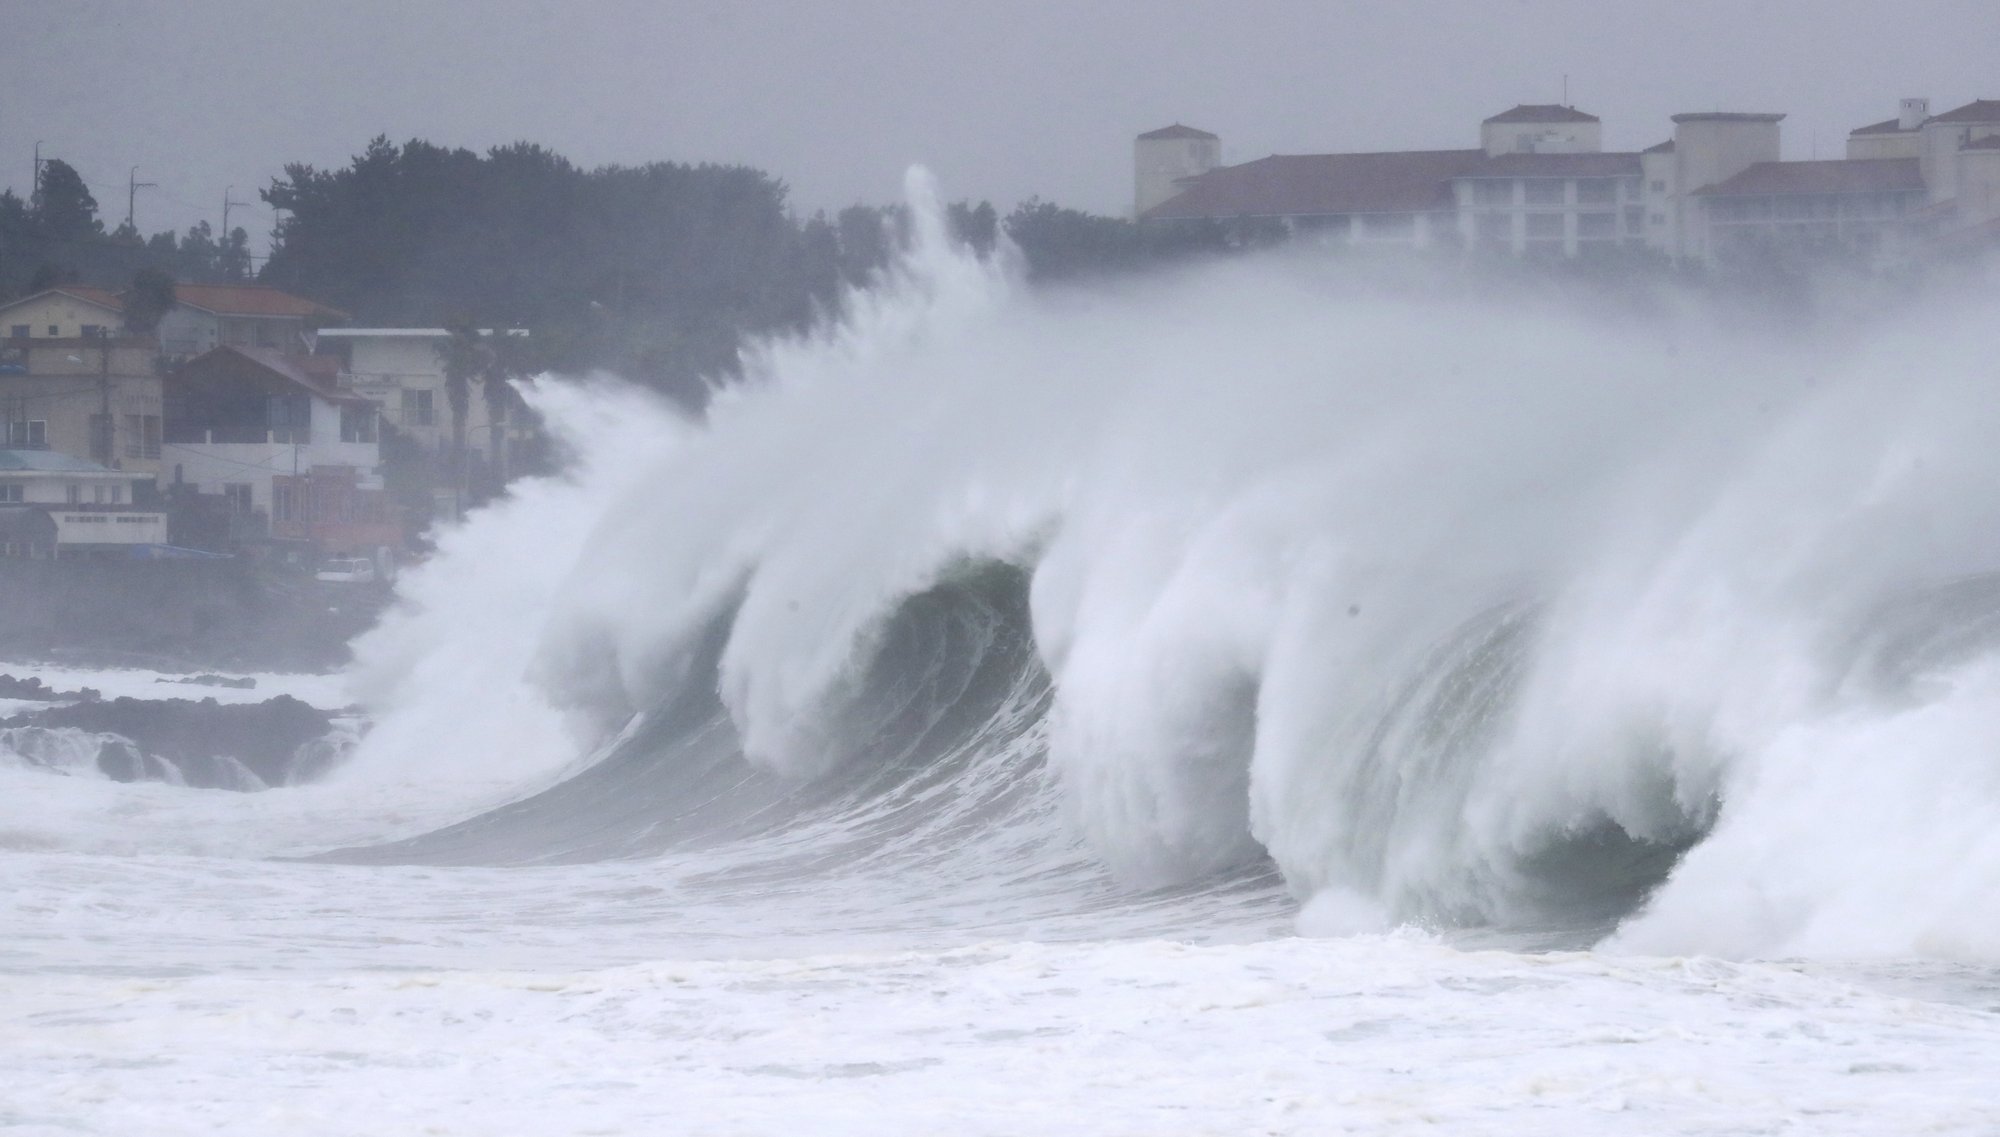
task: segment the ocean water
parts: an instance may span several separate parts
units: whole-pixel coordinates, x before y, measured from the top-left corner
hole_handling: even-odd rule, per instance
[[[1037,292],[950,247],[917,179],[914,248],[839,324],[752,348],[749,379],[696,424],[609,379],[537,383],[529,395],[579,457],[450,531],[340,677],[263,677],[258,690],[363,711],[368,731],[329,777],[249,794],[105,780],[84,763],[0,762],[0,1131],[8,1134],[1905,1133],[2000,1133],[2000,452],[1989,343],[1994,291],[1808,331],[1747,330],[1670,303],[1642,314],[1565,295],[1506,295],[1282,254],[1136,282]],[[152,675],[42,672],[53,684],[138,694]]]

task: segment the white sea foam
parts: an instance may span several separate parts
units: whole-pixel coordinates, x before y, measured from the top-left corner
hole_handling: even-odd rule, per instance
[[[1806,1116],[1817,1133],[1990,1129],[2000,875],[2000,467],[1983,294],[1798,336],[1724,331],[1692,310],[1617,317],[1557,295],[1507,296],[1280,254],[1128,283],[1036,292],[947,244],[918,181],[918,247],[842,324],[752,350],[746,379],[696,424],[610,381],[537,384],[529,394],[580,460],[465,520],[401,586],[403,604],[359,644],[350,686],[375,726],[332,780],[237,796],[0,770],[0,971],[14,1031],[12,1124],[116,1132],[115,1083],[156,1106],[154,1130],[195,1131],[208,1100],[296,1133],[433,1123],[472,1132],[599,1127],[846,1132],[1382,1131],[1691,1133],[1775,1127]],[[364,864],[279,864],[257,858],[407,837],[470,819]],[[1465,951],[1475,943],[1597,945],[1584,955]],[[1806,957],[1786,966],[1647,956]]]

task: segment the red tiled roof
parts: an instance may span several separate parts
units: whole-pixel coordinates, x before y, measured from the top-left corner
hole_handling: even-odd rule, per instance
[[[1925,188],[1917,158],[1855,159],[1758,163],[1723,182],[1695,190],[1696,195],[1722,196],[1859,193],[1921,191]]]
[[[1567,106],[1547,104],[1531,105],[1523,104],[1487,118],[1483,123],[1543,123],[1566,122],[1600,122],[1598,117]]]
[[[1449,182],[1475,168],[1486,158],[1483,150],[1461,150],[1346,154],[1276,155],[1239,165],[1219,168],[1189,180],[1185,191],[1144,214],[1148,220],[1248,216],[1307,216],[1380,212],[1426,212],[1455,208]]]
[[[2000,100],[1981,99],[1930,118],[1927,122],[1960,123],[1991,123],[2000,122]]]
[[[1913,127],[1906,129],[1901,126],[1900,119],[1892,119],[1870,124],[1851,130],[1850,135],[1896,133],[1913,132],[1919,128]]]
[[[348,314],[337,309],[266,286],[178,283],[175,290],[177,303],[187,306],[225,316],[298,317],[346,321]]]
[[[55,290],[121,313],[124,306],[122,298],[117,294],[107,290],[90,286],[78,285],[62,285]]]
[[[267,348],[238,345],[224,345],[215,348],[181,365],[176,374],[199,370],[233,354],[306,390],[317,397],[331,402],[357,404],[368,403],[366,398],[353,393],[339,390],[330,379],[337,371],[338,360],[331,357],[308,357],[286,355]],[[316,361],[322,358],[333,365],[334,371]],[[327,380],[323,382],[318,373],[327,374]]]
[[[1176,123],[1170,126],[1139,134],[1136,139],[1142,141],[1151,140],[1190,139],[1217,140],[1218,136],[1202,130]]]
[[[1645,149],[1642,153],[1646,154],[1673,153],[1675,149],[1675,142],[1672,138]]]
[[[1642,172],[1638,154],[1625,152],[1565,154],[1510,153],[1490,158],[1460,176],[1466,178],[1603,177],[1636,176]]]
[[[123,312],[123,302],[117,294],[96,287],[83,285],[59,285],[5,304],[1,308],[7,308],[46,296],[58,293],[117,312]]]

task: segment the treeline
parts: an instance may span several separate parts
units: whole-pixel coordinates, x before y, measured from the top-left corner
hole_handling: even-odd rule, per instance
[[[183,232],[163,231],[144,238],[129,222],[107,231],[98,216],[98,204],[75,169],[59,159],[43,160],[40,191],[26,200],[10,190],[0,191],[0,300],[32,293],[63,283],[86,283],[122,290],[143,269],[181,280],[206,283],[244,281],[253,277],[248,233],[240,226],[219,237],[205,220]]]
[[[785,183],[752,167],[664,162],[585,169],[539,145],[521,143],[478,153],[414,140],[399,146],[379,136],[344,167],[328,170],[292,163],[261,195],[280,214],[269,259],[254,279],[343,308],[360,324],[525,327],[534,331],[531,366],[573,371],[600,366],[695,401],[706,379],[729,374],[743,335],[798,328],[839,304],[844,287],[864,283],[888,262],[906,221],[899,206],[860,206],[802,217],[789,208]],[[0,194],[0,287],[10,296],[70,280],[123,289],[139,269],[158,269],[183,280],[251,279],[247,237],[240,228],[218,240],[205,225],[141,240],[125,227],[106,233],[85,185],[67,165],[49,161],[37,203]],[[1002,218],[989,202],[957,202],[947,209],[952,234],[982,256],[994,250],[1003,231],[1026,257],[1030,278],[1046,281],[1125,271],[1192,256],[1217,254],[1241,242],[1217,225],[1153,229],[1032,199]]]

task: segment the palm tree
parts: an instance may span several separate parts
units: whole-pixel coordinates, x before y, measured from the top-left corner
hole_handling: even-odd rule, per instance
[[[466,493],[465,437],[470,398],[470,383],[488,370],[490,352],[476,328],[468,322],[456,322],[448,326],[449,338],[437,348],[444,370],[445,391],[451,415],[452,435],[449,457],[456,519],[463,519]]]

